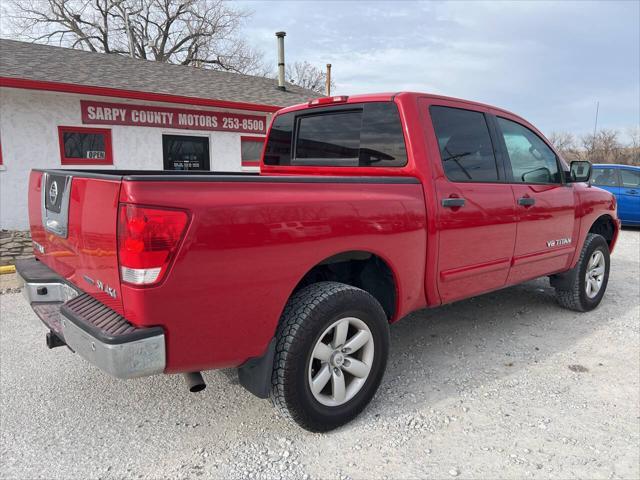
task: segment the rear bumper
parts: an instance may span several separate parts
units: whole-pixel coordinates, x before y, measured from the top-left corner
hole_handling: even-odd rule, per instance
[[[166,365],[165,336],[161,327],[141,328],[135,327],[119,314],[89,295],[80,291],[36,259],[30,259],[17,262],[16,269],[24,284],[24,294],[41,321],[61,340],[72,350],[102,370],[118,378],[133,378],[162,373]]]

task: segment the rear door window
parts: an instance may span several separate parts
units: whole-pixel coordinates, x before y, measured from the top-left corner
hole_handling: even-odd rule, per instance
[[[595,169],[594,168],[592,184],[599,186],[619,186],[619,182],[618,175],[616,169],[610,168],[599,168]]]
[[[626,169],[621,169],[620,171],[621,181],[622,187],[629,188],[636,188],[640,186],[640,172]]]
[[[498,182],[499,178],[497,165],[490,134],[485,115],[481,112],[441,106],[430,106],[430,113],[440,152],[443,168],[448,179],[455,182]]]
[[[351,167],[365,166],[384,167],[399,167],[407,164],[407,156],[401,122],[396,105],[391,102],[372,102],[354,106],[320,108],[287,113],[276,117],[272,126],[266,148],[264,162],[268,165]]]

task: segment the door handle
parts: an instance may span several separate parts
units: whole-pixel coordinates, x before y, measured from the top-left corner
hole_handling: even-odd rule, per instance
[[[638,191],[634,189],[630,190],[628,190],[627,193],[630,194],[634,194],[632,195],[638,194]]]
[[[442,206],[448,208],[452,208],[461,207],[465,205],[465,199],[463,198],[446,198],[441,201]]]
[[[531,206],[535,204],[535,198],[527,197],[522,197],[518,199],[518,204],[526,207]]]

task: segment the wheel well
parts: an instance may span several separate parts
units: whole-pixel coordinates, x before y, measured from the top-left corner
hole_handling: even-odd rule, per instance
[[[385,261],[376,255],[365,251],[351,251],[335,255],[322,261],[312,268],[300,281],[294,290],[294,292],[311,284],[323,281],[334,281],[350,285],[364,290],[378,300],[389,319],[393,318],[396,308],[396,285],[392,271]]]
[[[599,234],[604,237],[610,247],[613,240],[615,229],[615,225],[613,219],[608,215],[603,215],[597,219],[591,227],[589,233]]]

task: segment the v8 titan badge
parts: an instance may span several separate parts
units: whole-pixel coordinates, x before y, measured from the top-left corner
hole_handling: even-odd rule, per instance
[[[559,246],[570,245],[572,240],[571,238],[559,238],[561,239],[550,240],[546,242],[548,248]]]

